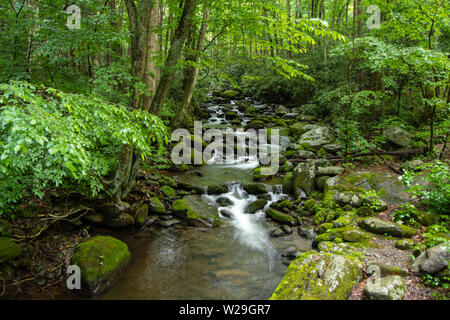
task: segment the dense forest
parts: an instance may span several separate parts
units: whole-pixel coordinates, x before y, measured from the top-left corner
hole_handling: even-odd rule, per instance
[[[449,299],[450,195],[449,141],[450,125],[450,6],[441,0],[73,0],[0,0],[0,299],[80,299],[87,296],[108,299],[191,299],[354,300]],[[258,141],[241,139],[242,131],[259,132]],[[231,162],[218,162],[225,150],[233,152]],[[181,149],[185,161],[174,163],[174,150]],[[217,135],[227,134],[227,144],[217,144]],[[208,146],[213,159],[202,153]]]

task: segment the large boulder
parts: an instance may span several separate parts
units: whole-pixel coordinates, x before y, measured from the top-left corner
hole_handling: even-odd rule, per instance
[[[396,126],[389,126],[383,130],[383,135],[385,136],[387,141],[392,143],[396,146],[402,148],[408,148],[411,146],[412,138],[411,140],[411,135],[406,131]]]
[[[206,206],[201,200],[200,196],[187,196],[182,199],[177,200],[173,202],[172,206],[172,210],[173,214],[185,220],[188,225],[198,227],[217,227],[220,223],[220,218],[218,214],[217,210],[215,206]]]
[[[406,285],[402,277],[397,275],[390,276],[384,277],[380,279],[376,279],[373,282],[370,278],[368,281],[364,291],[367,297],[371,300],[402,300],[406,292]]]
[[[362,219],[358,221],[359,226],[364,229],[373,233],[383,235],[388,235],[396,237],[411,237],[417,234],[417,230],[413,228],[395,223],[396,222],[387,221],[374,217],[368,217]]]
[[[343,300],[347,299],[351,292],[352,286],[358,281],[362,271],[362,265],[360,261],[354,257],[321,252],[310,251],[302,254],[290,264],[285,275],[272,295],[270,300]]]
[[[411,270],[416,274],[420,274],[424,273],[431,274],[436,274],[448,268],[450,257],[450,241],[442,244],[435,246],[429,249],[417,257],[412,265]]]
[[[123,271],[130,261],[130,253],[126,244],[119,240],[111,237],[102,236],[98,236],[81,243],[76,247],[74,255],[70,263],[79,267],[81,271],[82,291],[90,296],[98,295],[104,292],[114,284],[120,277]]]
[[[12,240],[10,238],[0,237],[0,264],[16,258],[22,253],[22,251],[21,247]]]
[[[299,163],[295,168],[293,172],[292,188],[295,196],[298,197],[302,194],[299,189],[303,190],[307,195],[311,194],[315,187],[315,183],[316,171],[315,164],[311,162],[306,162],[304,163]]]
[[[330,129],[326,127],[319,127],[305,133],[301,136],[299,140],[299,144],[307,146],[313,148],[317,150],[324,145],[333,143],[335,139],[334,135]]]

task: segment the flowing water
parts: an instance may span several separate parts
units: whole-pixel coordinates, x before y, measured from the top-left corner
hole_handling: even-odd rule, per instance
[[[209,165],[184,173],[170,174],[178,180],[201,186],[219,183],[226,183],[229,189],[228,193],[216,196],[207,195],[193,196],[196,204],[196,209],[206,212],[228,212],[227,216],[221,215],[222,222],[219,227],[212,229],[189,228],[178,226],[167,229],[156,228],[122,239],[129,245],[132,255],[132,259],[124,277],[101,298],[105,299],[265,299],[269,298],[283,276],[286,268],[282,254],[286,249],[294,246],[299,250],[308,250],[311,246],[310,241],[303,239],[295,232],[291,235],[275,239],[269,236],[271,230],[279,227],[265,218],[263,210],[252,214],[245,213],[247,205],[256,200],[256,196],[247,194],[241,185],[252,181],[251,170],[258,166],[258,158],[243,157],[230,164],[214,164],[214,158]],[[226,124],[224,106],[211,104],[208,108],[212,115],[208,124],[220,128]],[[289,197],[281,193],[280,178],[273,178],[264,182],[271,187],[270,198],[266,208],[273,202]],[[220,207],[217,202],[218,197],[228,199],[229,206]],[[287,144],[285,140],[281,139],[281,148]],[[233,103],[227,107],[237,111]],[[243,124],[249,120],[241,115]],[[256,105],[263,110],[265,105]]]

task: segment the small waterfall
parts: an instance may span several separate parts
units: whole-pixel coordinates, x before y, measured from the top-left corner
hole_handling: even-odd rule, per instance
[[[221,195],[204,195],[205,200],[218,206],[218,210],[222,218],[225,218],[221,212],[227,212],[231,219],[231,224],[235,227],[234,237],[244,246],[263,252],[272,257],[276,252],[270,241],[268,230],[262,226],[261,220],[265,219],[264,210],[268,208],[272,203],[286,197],[281,191],[281,187],[277,186],[275,191],[269,192],[270,198],[264,209],[252,214],[247,212],[248,205],[257,200],[256,196],[248,194],[243,188],[242,183],[236,182],[229,183],[229,192]],[[217,203],[218,198],[222,200],[227,199],[229,204],[224,207]]]

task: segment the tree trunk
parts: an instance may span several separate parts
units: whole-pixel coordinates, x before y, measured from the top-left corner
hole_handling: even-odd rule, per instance
[[[203,15],[203,21],[201,26],[197,44],[196,52],[194,56],[190,57],[189,60],[192,61],[194,66],[188,66],[186,72],[185,77],[185,85],[183,97],[182,104],[173,120],[173,127],[179,126],[184,118],[187,111],[190,105],[194,90],[197,80],[199,71],[198,64],[200,61],[200,53],[203,51],[206,38],[206,34],[210,12],[210,8],[205,7]]]
[[[185,0],[184,9],[172,42],[170,50],[163,69],[161,78],[156,91],[150,110],[154,115],[159,115],[161,111],[166,97],[171,87],[176,71],[176,66],[181,54],[182,49],[188,33],[191,27],[196,6],[196,0]]]

